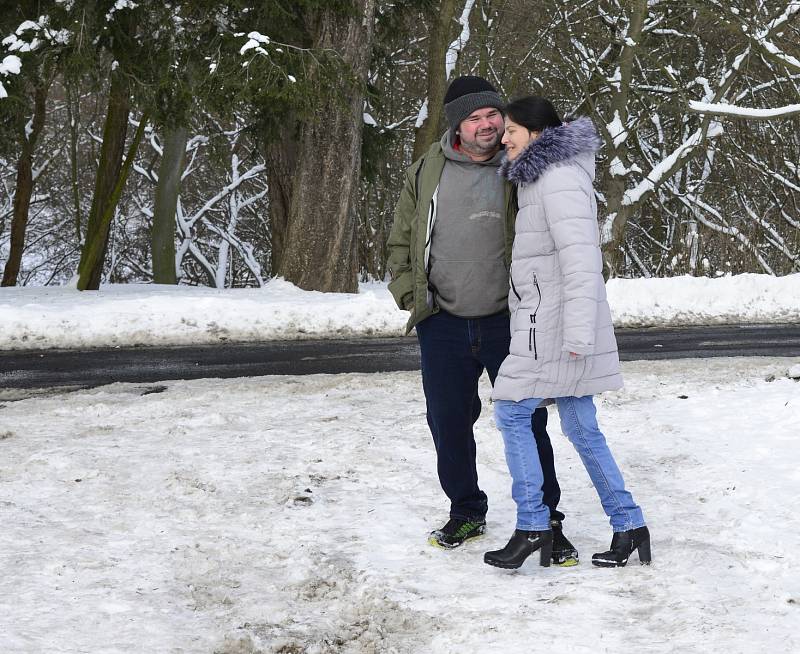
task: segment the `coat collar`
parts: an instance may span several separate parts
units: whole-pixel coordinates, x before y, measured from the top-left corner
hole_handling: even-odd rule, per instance
[[[586,152],[595,153],[601,146],[601,141],[590,119],[586,117],[581,117],[560,126],[544,129],[539,138],[531,143],[512,161],[504,158],[498,172],[512,183],[527,184],[534,182],[550,167]]]

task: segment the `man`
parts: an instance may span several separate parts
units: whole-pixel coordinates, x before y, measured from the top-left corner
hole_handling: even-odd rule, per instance
[[[504,131],[503,102],[494,87],[481,77],[466,76],[455,79],[446,92],[444,108],[450,130],[407,170],[388,243],[391,277],[390,289],[399,307],[411,312],[406,330],[416,327],[421,353],[423,387],[426,399],[428,422],[436,449],[439,481],[451,504],[449,522],[430,534],[429,543],[450,549],[484,533],[488,499],[478,484],[473,426],[482,411],[477,384],[484,368],[493,382],[510,346],[510,328],[507,301],[516,204],[514,189],[496,173],[503,155],[501,140]],[[555,474],[552,449],[546,429],[547,411],[543,408],[536,411],[531,421],[544,473],[544,502],[550,509],[554,535],[553,562],[558,565],[575,565],[578,553],[560,529],[563,516],[556,508],[561,494]]]

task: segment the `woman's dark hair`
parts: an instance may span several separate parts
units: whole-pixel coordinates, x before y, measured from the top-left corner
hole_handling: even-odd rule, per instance
[[[550,101],[540,96],[527,96],[512,101],[505,108],[506,115],[514,122],[524,127],[530,131],[541,131],[546,128],[562,126],[562,122],[557,113],[556,109]]]

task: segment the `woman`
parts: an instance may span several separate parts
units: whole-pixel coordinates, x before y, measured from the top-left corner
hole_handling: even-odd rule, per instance
[[[484,554],[485,563],[502,568],[518,568],[531,553],[540,549],[540,565],[549,566],[552,541],[548,509],[542,502],[542,471],[531,429],[531,414],[548,398],[556,398],[563,432],[577,449],[614,530],[610,550],[593,556],[592,564],[604,567],[624,566],[635,548],[642,564],[651,562],[649,536],[641,510],[629,492],[597,423],[593,394],[622,387],[616,342],[605,291],[593,186],[596,153],[601,143],[590,120],[584,117],[563,125],[550,101],[533,96],[514,101],[506,107],[505,136],[506,158],[499,172],[518,186],[519,209],[515,225],[509,299],[512,338],[510,352],[500,368],[493,390],[496,423],[503,435],[506,458],[512,478],[512,495],[517,505],[517,526],[505,548]]]

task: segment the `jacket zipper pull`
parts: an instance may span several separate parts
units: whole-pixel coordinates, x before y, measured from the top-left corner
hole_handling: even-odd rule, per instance
[[[529,315],[532,326],[529,330],[529,351],[534,351],[534,359],[538,361],[538,353],[536,343],[536,330],[535,326],[536,320],[536,314],[529,314]]]

